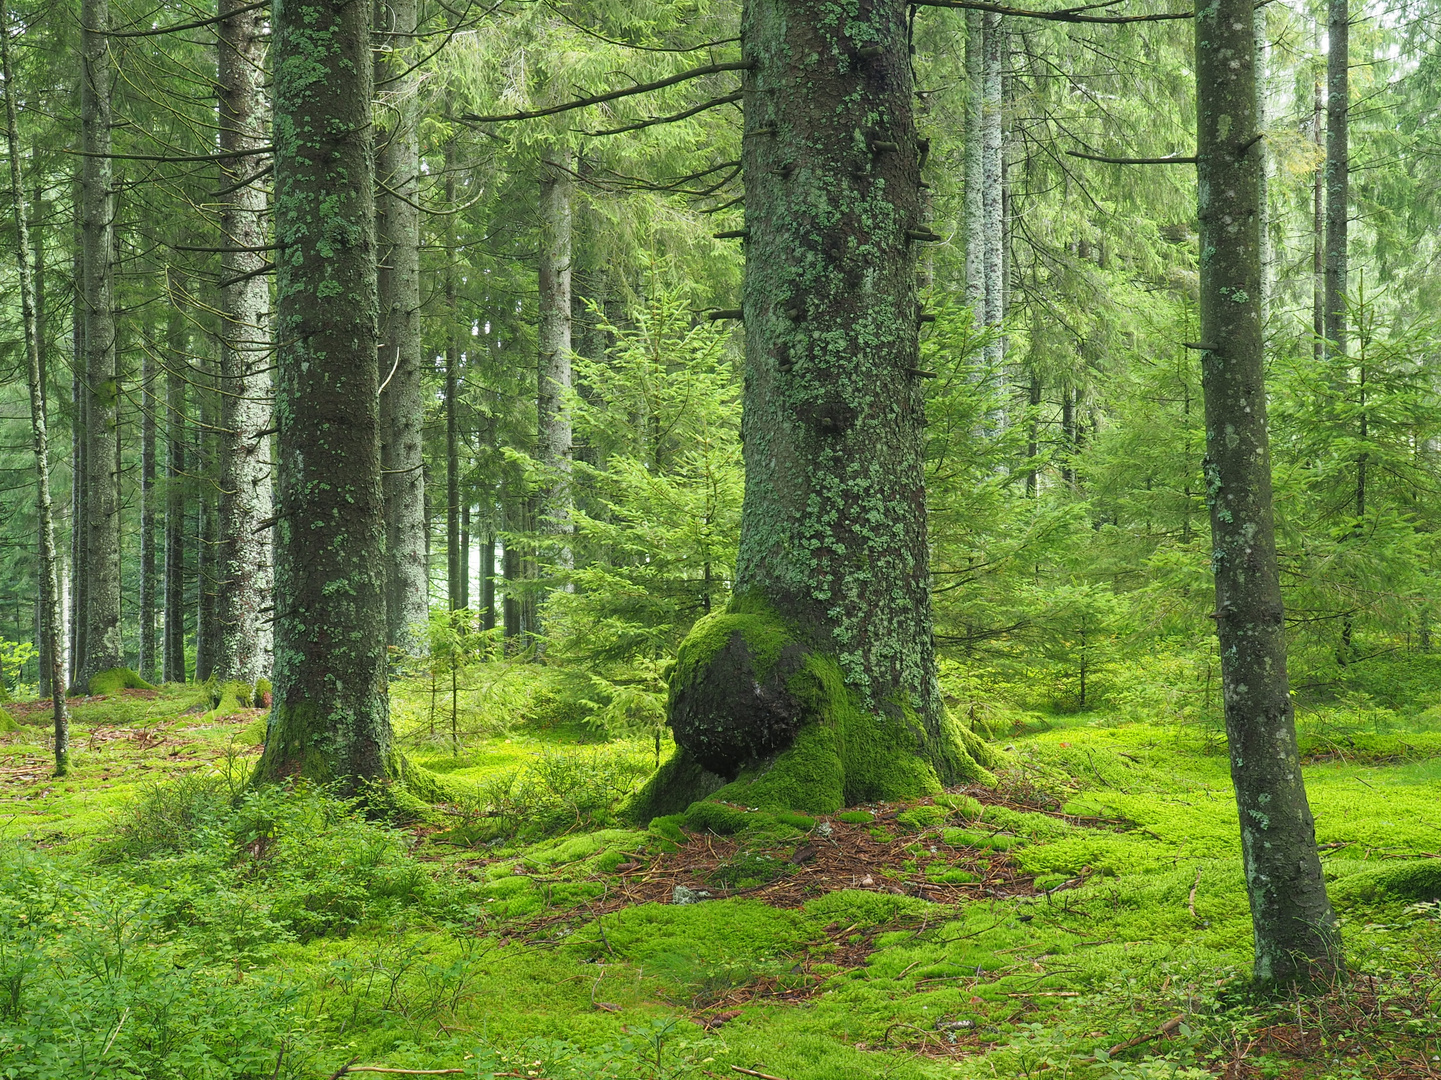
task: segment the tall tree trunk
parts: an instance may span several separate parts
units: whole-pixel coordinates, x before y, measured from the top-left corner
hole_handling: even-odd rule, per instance
[[[141,488],[139,636],[139,651],[137,669],[143,680],[157,679],[157,588],[156,463],[157,433],[156,426],[157,396],[155,392],[156,373],[153,355],[153,327],[148,324],[142,345],[141,390]]]
[[[39,520],[39,590],[42,613],[44,650],[49,666],[49,681],[54,690],[52,697],[55,773],[58,777],[68,773],[69,730],[61,647],[62,611],[50,484],[49,453],[44,376],[37,322],[36,293],[29,257],[29,238],[10,47],[9,20],[5,0],[0,0],[0,49],[0,73],[3,77],[13,216],[16,230],[15,250],[19,276],[30,402],[32,443],[37,479],[37,508]]]
[[[983,204],[985,239],[985,321],[988,327],[999,331],[1005,316],[1003,303],[1004,247],[1003,159],[1004,149],[1004,103],[1003,98],[1004,72],[1009,56],[1009,36],[1000,14],[987,11],[984,15],[982,140]],[[997,373],[1003,360],[1003,344],[999,334],[986,348],[987,367]]]
[[[185,441],[187,337],[185,316],[180,306],[180,297],[184,290],[168,283],[169,298],[166,337],[166,415],[167,451],[165,497],[163,678],[166,683],[184,683],[186,679],[185,625],[186,621],[185,546],[187,528],[186,519]]]
[[[458,541],[458,572],[460,576],[460,608],[469,608],[471,599],[470,578],[470,551],[472,540],[471,529],[472,509],[467,498],[462,510]]]
[[[84,336],[83,263],[77,216],[75,253],[73,258],[71,443],[72,485],[71,512],[71,560],[73,584],[70,594],[70,610],[69,685],[78,685],[85,654],[88,617],[87,555],[88,551],[88,473],[86,454],[89,440],[86,435],[86,408],[88,396],[85,391],[83,378],[85,351]]]
[[[199,401],[199,417],[193,461],[197,478],[196,525],[197,549],[195,679],[201,682],[209,680],[215,672],[219,641],[218,614],[218,580],[219,570],[218,515],[219,493],[215,479],[217,428],[214,381],[210,374],[197,375],[201,365],[197,362],[196,390]]]
[[[1243,861],[1254,932],[1256,981],[1264,985],[1324,977],[1340,966],[1340,936],[1327,897],[1301,771],[1287,677],[1284,620],[1274,537],[1260,299],[1259,177],[1262,162],[1257,145],[1253,0],[1219,0],[1196,6],[1200,250],[1211,254],[1201,262],[1201,355],[1207,438],[1206,474],[1210,501],[1218,631],[1231,770],[1240,817]]]
[[[571,338],[572,185],[569,169],[572,159],[568,151],[555,151],[542,162],[539,208],[540,215],[539,302],[537,404],[537,456],[542,481],[536,494],[535,531],[547,539],[538,545],[537,576],[550,569],[564,576],[573,568],[572,469],[571,455],[572,425],[567,397],[572,385]],[[541,605],[537,596],[535,634],[541,634]]]
[[[446,231],[447,242],[442,257],[446,260],[444,276],[445,324],[445,386],[448,593],[451,610],[468,607],[468,571],[462,537],[460,495],[460,442],[458,400],[462,379],[458,333],[458,312],[455,263],[457,256],[450,243],[455,231],[447,224]],[[444,152],[445,168],[444,191],[447,209],[455,206],[455,159],[454,140],[448,140]]]
[[[1258,177],[1258,223],[1260,279],[1259,311],[1264,344],[1270,317],[1270,303],[1273,279],[1273,254],[1270,233],[1269,183],[1270,151],[1268,140],[1263,136],[1255,148],[1260,158]],[[1255,129],[1259,134],[1266,131],[1268,117],[1267,102],[1269,91],[1269,63],[1268,6],[1263,4],[1255,8],[1253,16],[1253,32],[1255,40],[1256,71],[1255,80]]]
[[[839,21],[825,0],[748,0],[742,18],[746,136],[742,144],[748,236],[743,301],[747,369],[743,394],[745,483],[734,602],[687,639],[672,687],[671,725],[686,757],[725,777],[778,753],[774,769],[786,770],[784,751],[797,735],[827,748],[825,768],[774,797],[825,809],[850,800],[936,787],[937,781],[978,773],[941,701],[933,652],[923,459],[924,403],[919,372],[914,258],[906,231],[919,228],[919,148],[913,118],[905,0],[876,0]],[[684,756],[670,774],[684,773]]]
[[[217,593],[215,674],[221,679],[252,683],[269,673],[272,636],[265,609],[271,604],[273,582],[270,532],[265,524],[273,512],[268,429],[271,425],[269,286],[265,278],[266,194],[256,181],[268,170],[265,158],[251,154],[267,143],[264,63],[269,14],[236,0],[219,0],[218,64],[220,109],[219,148],[232,156],[222,160],[221,261],[219,492],[218,546],[216,551]]]
[[[1325,175],[1325,142],[1326,134],[1324,81],[1319,66],[1315,76],[1313,92],[1313,138],[1318,153],[1313,182],[1313,356],[1319,362],[1325,354]],[[1316,28],[1316,48],[1319,56],[1321,31],[1319,19]]]
[[[985,89],[984,83],[986,34],[984,14],[977,10],[966,10],[965,71],[966,75],[963,212],[965,235],[965,297],[977,325],[984,325],[987,316],[985,271],[987,253],[984,188],[983,141]]]
[[[373,86],[369,8],[343,0],[282,0],[274,13],[271,50],[275,123],[275,241],[286,252],[277,272],[278,374],[275,412],[279,430],[274,697],[266,745],[256,776],[267,781],[298,775],[355,789],[364,779],[389,777],[397,771],[388,708],[384,550],[385,528],[381,486],[372,102]]]
[[[85,320],[85,363],[87,503],[86,538],[86,633],[84,661],[75,681],[85,687],[93,674],[122,666],[119,471],[118,448],[119,390],[113,286],[114,260],[114,201],[111,150],[113,72],[106,33],[109,25],[108,0],[81,0],[81,145],[83,153],[81,215],[83,262],[82,306]]]
[[[1325,335],[1330,353],[1337,356],[1346,355],[1346,329],[1345,309],[1348,267],[1349,182],[1349,0],[1328,0],[1327,113],[1327,135],[1325,168],[1326,190],[1326,248],[1324,280]]]
[[[419,231],[419,142],[414,73],[405,73],[417,23],[417,0],[375,0],[378,55],[375,74],[382,85],[382,108],[376,113],[386,124],[380,134],[376,212],[379,253],[380,344],[378,354],[379,377],[387,382],[381,394],[381,444],[386,541],[385,556],[388,641],[412,656],[424,650],[429,591],[422,439],[423,406],[421,375]]]
[[[481,537],[482,543],[478,553],[480,574],[480,599],[481,617],[480,630],[485,631],[494,630],[496,623],[495,600],[495,558],[496,534],[493,526],[487,528]]]

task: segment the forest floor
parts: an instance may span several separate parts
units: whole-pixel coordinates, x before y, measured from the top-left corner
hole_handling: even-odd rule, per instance
[[[1352,976],[1319,996],[1258,1003],[1244,993],[1251,938],[1226,756],[1214,729],[1117,721],[1103,713],[1035,717],[1004,739],[1001,784],[901,806],[872,805],[734,836],[668,836],[616,826],[611,811],[655,762],[650,738],[598,741],[581,727],[539,721],[451,739],[424,686],[403,687],[397,709],[407,755],[475,796],[435,810],[395,798],[389,826],[368,818],[318,792],[247,792],[246,783],[264,733],[263,712],[216,715],[204,690],[174,687],[75,702],[72,775],[53,778],[41,705],[6,705],[20,729],[0,736],[0,1077],[337,1077],[389,1069],[478,1077],[847,1080],[994,1077],[1441,1078],[1441,732],[1420,721],[1381,731],[1361,717],[1302,725],[1307,782]]]

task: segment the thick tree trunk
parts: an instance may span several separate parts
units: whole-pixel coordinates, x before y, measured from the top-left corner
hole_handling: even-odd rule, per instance
[[[141,489],[140,555],[139,646],[137,669],[143,680],[157,679],[157,586],[156,461],[157,439],[156,421],[157,399],[154,386],[156,374],[152,348],[148,341],[142,345],[141,392]],[[154,335],[147,332],[147,339]]]
[[[1270,232],[1269,183],[1270,149],[1268,140],[1263,136],[1255,148],[1260,157],[1260,166],[1258,172],[1258,222],[1260,281],[1259,311],[1264,342],[1270,317],[1270,303],[1273,279],[1273,253]],[[1255,40],[1256,71],[1255,80],[1255,128],[1258,133],[1266,131],[1269,66],[1268,6],[1263,4],[1255,9],[1253,17],[1253,32]]]
[[[163,679],[168,683],[186,682],[185,626],[186,618],[185,553],[186,523],[185,436],[187,328],[179,304],[179,291],[171,288],[167,321],[166,404],[167,455],[165,497],[164,582]]]
[[[220,360],[221,418],[219,440],[220,489],[218,529],[215,674],[221,679],[252,683],[269,674],[272,636],[266,610],[273,594],[270,530],[264,524],[272,515],[272,494],[268,429],[271,425],[269,286],[264,275],[267,209],[264,188],[244,181],[262,176],[268,163],[258,155],[223,159],[220,169],[222,196]],[[264,66],[268,14],[238,0],[220,0],[218,55],[221,151],[231,154],[254,151],[267,144]]]
[[[1210,505],[1225,716],[1240,823],[1244,868],[1253,919],[1257,983],[1286,983],[1326,976],[1341,965],[1339,932],[1326,895],[1300,764],[1287,678],[1285,631],[1274,536],[1260,296],[1260,155],[1257,148],[1253,3],[1249,0],[1223,0],[1197,7],[1198,175],[1201,264],[1201,339],[1207,439],[1206,473]]]
[[[423,405],[421,375],[419,231],[419,144],[414,73],[405,73],[417,22],[417,0],[376,0],[377,79],[382,81],[381,107],[376,114],[385,125],[379,135],[378,178],[381,184],[376,203],[379,260],[380,343],[378,353],[379,377],[387,382],[381,394],[381,445],[386,533],[385,561],[388,641],[412,656],[424,652],[429,590],[422,440]]]
[[[388,708],[383,510],[379,445],[376,264],[370,10],[347,0],[280,0],[272,21],[275,133],[275,239],[287,256],[277,262],[278,372],[275,416],[279,429],[274,702],[258,778],[267,781],[297,775],[350,787],[397,772]]]
[[[83,274],[81,300],[85,323],[85,361],[87,505],[86,536],[86,624],[84,660],[75,681],[83,688],[93,674],[122,666],[119,463],[118,446],[119,392],[113,286],[114,260],[114,203],[111,149],[113,71],[106,32],[109,24],[108,0],[83,0],[81,12],[81,144],[83,153],[81,207]]]
[[[455,263],[457,256],[450,243],[455,231],[446,226],[447,245],[441,256],[446,260],[444,278],[446,366],[445,387],[447,510],[448,593],[451,610],[468,607],[468,581],[467,552],[462,542],[460,491],[460,456],[461,436],[459,428],[458,398],[463,379],[458,336],[458,311]],[[445,168],[444,191],[447,208],[455,206],[455,158],[454,139],[445,144]]]
[[[746,134],[743,146],[748,237],[743,301],[746,344],[743,439],[746,479],[734,599],[728,611],[703,619],[684,644],[672,685],[670,722],[683,754],[654,781],[646,797],[657,812],[669,801],[659,790],[687,774],[686,760],[747,787],[734,798],[755,806],[771,800],[825,811],[848,801],[935,790],[938,780],[982,775],[941,702],[933,650],[922,448],[925,406],[919,377],[914,255],[906,232],[919,227],[919,149],[913,121],[906,4],[901,0],[877,0],[840,21],[824,0],[749,0],[742,17]]]
[[[0,73],[3,77],[16,257],[19,277],[30,402],[32,445],[37,481],[37,507],[39,522],[39,584],[44,652],[49,665],[48,678],[54,690],[52,702],[55,772],[58,777],[68,773],[69,727],[65,696],[61,641],[62,622],[57,553],[53,521],[44,375],[37,321],[36,292],[29,256],[29,242],[9,33],[0,34]],[[4,0],[0,0],[0,28],[10,25]]]
[[[535,530],[545,540],[538,542],[538,575],[553,572],[563,576],[573,569],[572,470],[571,454],[572,426],[567,397],[572,387],[571,336],[572,183],[569,171],[570,153],[557,151],[543,161],[539,203],[540,227],[537,413],[537,456],[541,478],[536,497]],[[537,597],[535,634],[541,634],[541,605]]]
[[[1331,355],[1346,355],[1346,325],[1345,310],[1348,267],[1349,182],[1349,5],[1348,0],[1328,0],[1327,115],[1327,136],[1325,170],[1326,192],[1326,242],[1324,293],[1325,336]]]

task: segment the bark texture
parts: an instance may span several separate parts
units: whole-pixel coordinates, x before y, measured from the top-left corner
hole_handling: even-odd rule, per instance
[[[424,651],[429,589],[422,439],[423,406],[421,374],[419,230],[419,152],[415,73],[405,73],[417,19],[417,0],[377,0],[375,12],[378,45],[377,76],[382,82],[379,116],[384,126],[379,134],[377,214],[381,340],[378,356],[379,378],[388,380],[381,394],[381,444],[386,534],[385,558],[388,641],[410,655]]]
[[[345,0],[279,0],[273,22],[275,192],[278,370],[275,419],[279,428],[274,702],[258,778],[272,780],[297,775],[354,788],[363,780],[391,776],[394,763],[387,693],[384,537],[379,448],[376,269],[370,10]]]
[[[0,33],[0,73],[3,77],[16,258],[19,276],[31,418],[32,450],[36,469],[39,528],[39,587],[44,655],[49,667],[49,681],[54,690],[52,698],[55,774],[63,777],[68,771],[69,735],[61,648],[62,612],[50,482],[49,453],[44,376],[36,303],[36,290],[29,255],[29,240],[9,35]],[[0,0],[0,28],[10,26],[5,1]]]
[[[114,303],[114,203],[111,149],[113,69],[105,30],[110,26],[108,0],[83,0],[81,11],[81,144],[83,153],[81,196],[82,270],[81,305],[84,319],[86,500],[86,613],[85,650],[75,683],[83,688],[93,674],[121,666],[123,654],[120,621],[121,586],[118,427],[119,390]]]
[[[157,676],[157,512],[156,500],[157,460],[157,399],[155,391],[156,370],[150,340],[153,336],[147,329],[146,342],[142,347],[141,392],[141,482],[139,648],[137,671],[144,680],[153,681]]]
[[[983,14],[984,36],[982,82],[983,86],[982,149],[984,236],[985,320],[987,326],[997,330],[1004,322],[1004,202],[1003,198],[1004,112],[1003,86],[1005,69],[1009,55],[1009,37],[1001,15],[993,11]],[[991,370],[998,370],[1003,357],[1003,342],[999,335],[986,347],[986,358]]]
[[[166,336],[166,414],[167,452],[165,498],[163,659],[163,681],[183,684],[186,680],[185,629],[186,592],[185,583],[186,492],[185,483],[185,436],[186,383],[184,368],[187,345],[187,330],[179,303],[179,291],[171,284]]]
[[[217,563],[217,646],[214,669],[219,679],[252,682],[269,674],[272,638],[267,609],[271,604],[272,578],[270,531],[263,525],[272,515],[272,493],[268,430],[271,425],[269,286],[264,274],[266,194],[259,185],[245,183],[266,171],[268,159],[255,155],[226,158],[220,168],[222,195],[220,362],[220,484]],[[268,143],[263,83],[268,14],[236,0],[220,0],[218,55],[221,151],[228,153],[251,152]]]
[[[537,458],[542,476],[536,495],[536,528],[543,540],[538,554],[541,564],[563,575],[573,568],[572,465],[572,424],[567,399],[572,383],[571,352],[572,323],[571,270],[572,248],[572,184],[569,172],[571,161],[569,153],[555,152],[543,162],[539,204],[541,233],[538,273],[539,297],[537,408]],[[541,632],[538,604],[536,634]]]
[[[1325,335],[1329,350],[1337,356],[1346,354],[1346,326],[1345,311],[1348,265],[1349,177],[1349,0],[1328,0],[1327,113],[1327,134],[1325,168],[1326,198],[1326,248],[1324,278]]]
[[[924,409],[919,378],[914,254],[905,233],[920,226],[918,139],[913,122],[906,5],[900,0],[875,0],[843,19],[822,0],[750,0],[742,19],[746,127],[743,151],[748,236],[743,300],[747,366],[742,437],[747,477],[732,611],[704,619],[685,646],[672,685],[672,724],[681,747],[712,772],[731,776],[751,758],[781,750],[811,718],[849,744],[828,749],[841,773],[830,796],[847,798],[898,786],[867,772],[899,758],[909,781],[975,774],[940,701],[933,650],[922,448]],[[732,724],[734,680],[739,675],[765,691],[761,705]]]
[[[1326,894],[1299,758],[1287,677],[1284,621],[1274,537],[1260,298],[1260,155],[1257,149],[1254,22],[1252,0],[1223,0],[1197,7],[1198,165],[1198,215],[1200,224],[1202,373],[1207,431],[1206,475],[1211,518],[1225,717],[1240,824],[1245,877],[1253,919],[1257,983],[1287,983],[1325,976],[1341,963],[1339,934]]]

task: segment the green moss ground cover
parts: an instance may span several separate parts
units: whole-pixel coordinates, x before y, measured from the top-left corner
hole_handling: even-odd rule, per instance
[[[1242,993],[1250,936],[1226,760],[1212,730],[1094,716],[1028,716],[1017,733],[998,733],[998,784],[898,806],[872,803],[831,814],[766,813],[761,827],[709,810],[642,829],[624,820],[625,801],[656,765],[652,738],[600,740],[536,686],[508,674],[513,721],[471,700],[454,727],[424,681],[400,686],[396,710],[408,759],[446,778],[464,797],[440,808],[377,792],[366,806],[342,804],[315,790],[246,792],[264,730],[263,711],[218,703],[209,688],[124,689],[75,703],[72,776],[49,776],[44,709],[30,702],[8,705],[19,729],[0,738],[0,1077],[331,1077],[347,1063],[529,1078],[741,1076],[736,1067],[794,1080],[958,1077],[1410,1077],[1441,1069],[1436,997],[1441,971],[1441,733],[1426,713],[1403,721],[1339,707],[1302,716],[1308,781],[1330,886],[1342,915],[1353,980],[1310,1002],[1249,1003]],[[713,893],[700,903],[670,904],[677,881]]]

